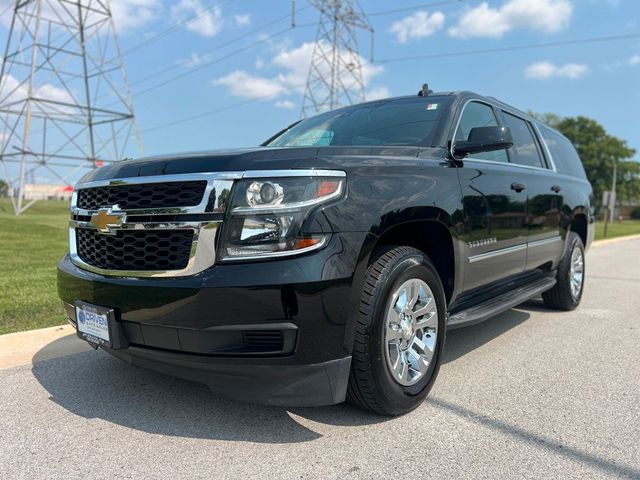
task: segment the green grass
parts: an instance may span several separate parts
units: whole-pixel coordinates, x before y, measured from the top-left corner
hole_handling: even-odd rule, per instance
[[[640,220],[626,220],[622,223],[614,222],[609,224],[607,239],[623,236],[640,234]],[[595,239],[598,240],[604,239],[604,223],[599,221],[596,225],[596,230]]]
[[[65,323],[66,319],[61,302],[57,295],[56,284],[56,264],[68,249],[68,230],[69,208],[67,202],[38,202],[19,217],[14,216],[10,199],[0,199],[0,334],[59,325]]]

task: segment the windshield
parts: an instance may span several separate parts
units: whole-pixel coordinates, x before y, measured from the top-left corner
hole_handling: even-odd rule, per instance
[[[266,146],[289,147],[332,146],[432,146],[441,126],[446,111],[453,98],[448,96],[429,96],[392,100],[386,100],[349,107],[324,113],[301,121],[285,131],[269,142]]]

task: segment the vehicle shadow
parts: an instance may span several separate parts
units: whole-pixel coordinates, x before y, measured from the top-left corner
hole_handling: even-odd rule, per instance
[[[530,301],[513,309],[511,309],[481,323],[463,328],[452,330],[447,333],[443,363],[449,363],[485,344],[529,319],[530,315],[527,311],[537,311],[542,309],[538,303],[534,301]]]
[[[369,425],[393,420],[365,412],[346,404],[315,408],[283,408],[244,404],[215,395],[206,386],[178,379],[129,365],[101,351],[91,351],[50,359],[47,351],[57,348],[58,340],[46,346],[34,356],[32,372],[37,381],[48,391],[51,400],[70,412],[85,418],[99,418],[109,422],[146,432],[172,436],[267,443],[293,443],[313,441],[322,435],[302,424],[304,419],[328,425],[347,426]],[[449,332],[444,362],[451,362],[529,319],[526,305],[510,310],[482,324]]]

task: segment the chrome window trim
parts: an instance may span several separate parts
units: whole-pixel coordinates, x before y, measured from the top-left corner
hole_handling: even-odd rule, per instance
[[[91,222],[77,220],[78,216],[92,216],[100,211],[77,208],[77,190],[97,187],[197,181],[206,180],[207,184],[202,199],[198,205],[188,207],[136,209],[118,209],[128,216],[180,215],[214,213],[225,213],[225,206],[221,202],[221,197],[215,199],[213,212],[206,212],[212,191],[221,192],[226,189],[230,192],[236,180],[258,178],[313,177],[328,177],[347,178],[344,171],[316,169],[283,169],[281,170],[257,170],[203,173],[160,175],[119,178],[78,183],[75,187],[71,203],[71,212],[72,218],[69,223],[69,244],[71,261],[79,268],[105,276],[151,278],[193,276],[213,266],[216,260],[216,234],[222,224],[222,220],[184,221],[176,220],[168,222],[155,221],[143,222],[129,222],[125,220],[121,226],[109,228],[111,231],[124,230],[194,230],[193,241],[187,266],[180,270],[159,271],[155,270],[113,270],[96,267],[85,262],[78,255],[76,241],[76,228],[97,229]],[[324,247],[328,243],[326,238],[320,244],[281,255],[259,256],[260,259],[301,254]],[[244,256],[236,261],[253,259]],[[345,188],[342,184],[340,192]]]
[[[540,142],[543,146],[545,155],[547,156],[551,165],[551,170],[557,173],[558,171],[554,160],[550,150],[540,128],[540,127],[536,122],[531,122],[535,130]]]
[[[556,171],[546,167],[539,167],[516,164],[510,161],[504,162],[474,158],[467,158],[457,159],[453,154],[453,150],[457,133],[463,113],[469,103],[474,102],[480,103],[491,107],[495,114],[495,109],[503,110],[531,124],[535,129],[537,127],[534,122],[522,117],[522,114],[512,109],[493,104],[483,99],[477,98],[472,98],[465,101],[461,108],[451,140],[451,145],[449,151],[450,157],[463,162],[476,161],[489,164],[504,165],[521,168],[546,171]],[[496,118],[498,125],[500,124],[499,120]]]

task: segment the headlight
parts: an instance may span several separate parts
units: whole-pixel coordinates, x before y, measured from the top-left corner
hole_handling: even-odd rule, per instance
[[[219,258],[223,260],[265,258],[290,255],[320,248],[327,242],[329,235],[301,235],[301,228],[310,211],[320,205],[341,197],[344,192],[344,174],[340,176],[307,176],[265,179],[261,178],[240,180],[233,187],[229,209],[229,214],[219,246]]]

